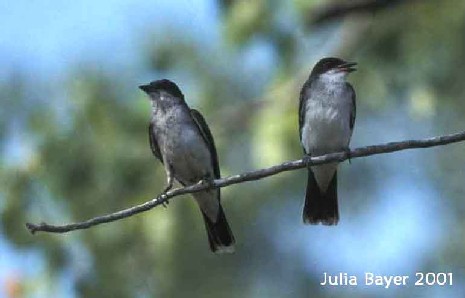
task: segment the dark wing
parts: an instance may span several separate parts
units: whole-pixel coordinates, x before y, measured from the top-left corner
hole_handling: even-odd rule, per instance
[[[162,156],[156,139],[155,133],[153,129],[153,124],[151,121],[150,123],[148,132],[149,136],[149,140],[151,149],[154,156],[157,157],[163,164],[163,162]]]
[[[352,86],[348,83],[346,83],[349,90],[350,90],[351,94],[352,105],[352,109],[350,117],[350,127],[351,131],[353,131],[354,123],[355,125],[356,111],[356,95],[354,90]]]
[[[303,86],[300,93],[299,102],[299,132],[300,142],[302,139],[302,129],[304,125],[305,109],[306,101],[308,97],[308,95],[306,99],[306,91],[310,85],[311,83],[312,82],[306,81]]]
[[[212,163],[215,177],[217,179],[221,178],[220,171],[216,149],[214,142],[213,137],[205,120],[199,111],[194,109],[190,109],[191,115],[208,147],[211,154]]]

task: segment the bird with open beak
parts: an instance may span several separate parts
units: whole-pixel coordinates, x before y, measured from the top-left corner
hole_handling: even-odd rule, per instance
[[[203,181],[209,181],[220,178],[220,172],[217,153],[212,135],[204,118],[197,110],[189,108],[179,87],[171,81],[163,79],[138,87],[149,95],[152,106],[152,117],[149,127],[149,136],[150,146],[154,156],[163,163],[167,177],[167,186],[164,192],[172,188],[174,180],[185,186],[194,184]],[[234,252],[235,240],[226,218],[220,202],[220,188],[193,193],[193,196],[200,208],[204,221],[211,250],[216,253],[229,253]]]
[[[349,144],[353,131],[356,113],[355,92],[352,86],[346,81],[347,75],[355,70],[356,63],[347,62],[338,58],[322,58],[314,67],[308,79],[301,88],[299,103],[299,131],[301,144],[307,157],[320,155],[349,150]],[[337,169],[338,163],[329,163],[321,165],[309,166],[308,171],[308,177],[303,214],[303,221],[307,224],[313,224],[336,225],[339,220],[337,187]]]

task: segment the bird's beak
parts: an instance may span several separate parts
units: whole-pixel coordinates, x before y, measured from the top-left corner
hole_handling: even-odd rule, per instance
[[[355,66],[358,64],[355,62],[346,62],[338,66],[338,69],[341,71],[350,73],[351,72],[356,71],[356,70]]]
[[[139,88],[140,89],[145,92],[148,93],[148,91],[149,85],[140,85]]]

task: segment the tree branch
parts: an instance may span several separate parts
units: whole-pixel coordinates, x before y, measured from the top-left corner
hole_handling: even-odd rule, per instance
[[[86,229],[97,225],[122,219],[151,209],[165,203],[170,199],[183,194],[199,192],[207,189],[220,188],[235,184],[257,180],[284,172],[304,168],[311,165],[316,165],[334,162],[341,162],[348,159],[387,153],[409,149],[420,148],[425,148],[458,142],[465,141],[465,131],[459,133],[418,140],[409,140],[398,142],[394,142],[357,148],[348,152],[341,152],[328,154],[307,159],[301,159],[287,162],[267,168],[257,170],[214,180],[209,183],[199,183],[190,186],[177,188],[159,196],[145,203],[107,215],[97,217],[81,222],[62,225],[52,225],[45,223],[36,224],[26,223],[26,226],[32,234],[39,232],[63,233],[75,230]]]
[[[317,25],[331,20],[336,19],[342,18],[350,14],[359,13],[372,13],[401,4],[408,1],[394,0],[364,0],[362,1],[334,2],[323,6],[310,15],[309,21],[309,25]]]

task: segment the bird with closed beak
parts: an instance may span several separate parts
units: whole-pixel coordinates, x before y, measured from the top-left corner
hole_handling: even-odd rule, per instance
[[[163,163],[167,177],[167,186],[164,191],[165,192],[172,188],[174,179],[184,186],[195,184],[201,181],[209,181],[220,178],[220,171],[216,149],[212,135],[205,120],[199,111],[189,108],[179,87],[170,80],[162,79],[138,87],[149,96],[152,106],[152,116],[149,127],[149,136],[150,146],[154,156]],[[235,240],[224,213],[220,200],[220,188],[197,192],[192,195],[200,208],[204,221],[211,250],[216,253],[233,253]]]
[[[316,156],[343,151],[349,152],[349,144],[353,131],[356,113],[355,92],[352,86],[346,81],[347,75],[355,70],[356,63],[347,62],[338,58],[322,58],[314,67],[308,79],[301,88],[299,103],[299,131],[301,144],[307,157]],[[337,225],[339,219],[337,185],[337,161],[327,164],[308,166],[308,177],[303,214],[303,221],[307,224]]]

